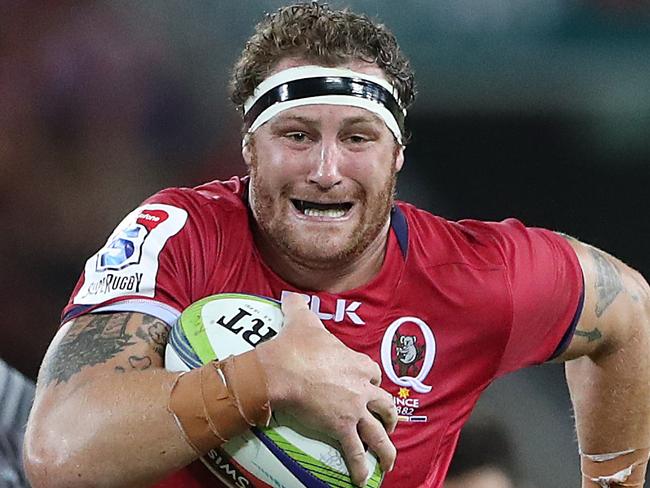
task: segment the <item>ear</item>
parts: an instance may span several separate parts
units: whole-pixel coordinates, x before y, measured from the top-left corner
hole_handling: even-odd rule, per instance
[[[400,171],[404,163],[404,152],[405,146],[401,145],[396,146],[395,164],[395,168],[396,172]]]
[[[244,137],[242,141],[242,156],[247,167],[251,167],[252,155],[252,144],[251,135],[247,133]]]

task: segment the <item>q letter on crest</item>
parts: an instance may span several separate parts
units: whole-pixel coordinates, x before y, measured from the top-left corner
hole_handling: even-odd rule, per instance
[[[391,323],[384,335],[381,346],[381,359],[384,370],[391,381],[401,387],[409,387],[419,393],[429,393],[433,387],[422,383],[432,368],[436,352],[436,342],[432,331],[424,321],[416,317],[402,317]],[[404,324],[414,324],[419,328],[424,340],[424,345],[417,346],[417,336],[399,336],[398,329]],[[400,367],[400,374],[396,373],[392,355],[394,344],[396,349],[397,363]],[[416,366],[423,359],[421,367]],[[398,334],[398,341],[394,340]],[[413,375],[409,374],[413,369]]]

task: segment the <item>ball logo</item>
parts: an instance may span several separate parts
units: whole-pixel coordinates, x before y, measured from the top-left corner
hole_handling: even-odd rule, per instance
[[[424,321],[416,317],[401,317],[391,323],[384,335],[381,346],[381,359],[384,370],[391,381],[395,384],[402,387],[409,387],[419,393],[429,393],[433,387],[422,383],[432,368],[436,352],[436,342],[432,331]]]

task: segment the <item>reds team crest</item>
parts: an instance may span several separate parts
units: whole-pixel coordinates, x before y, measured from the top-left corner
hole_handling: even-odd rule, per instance
[[[423,382],[432,368],[436,353],[436,342],[432,331],[426,322],[416,317],[401,317],[391,323],[384,335],[381,346],[381,359],[384,371],[390,380],[398,386],[411,388],[418,393],[429,393],[433,387]]]

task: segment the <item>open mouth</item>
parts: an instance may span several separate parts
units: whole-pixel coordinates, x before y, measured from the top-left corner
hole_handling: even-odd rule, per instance
[[[297,210],[303,214],[310,217],[340,218],[346,215],[353,206],[352,202],[328,203],[319,203],[295,199],[291,199],[291,201]]]

